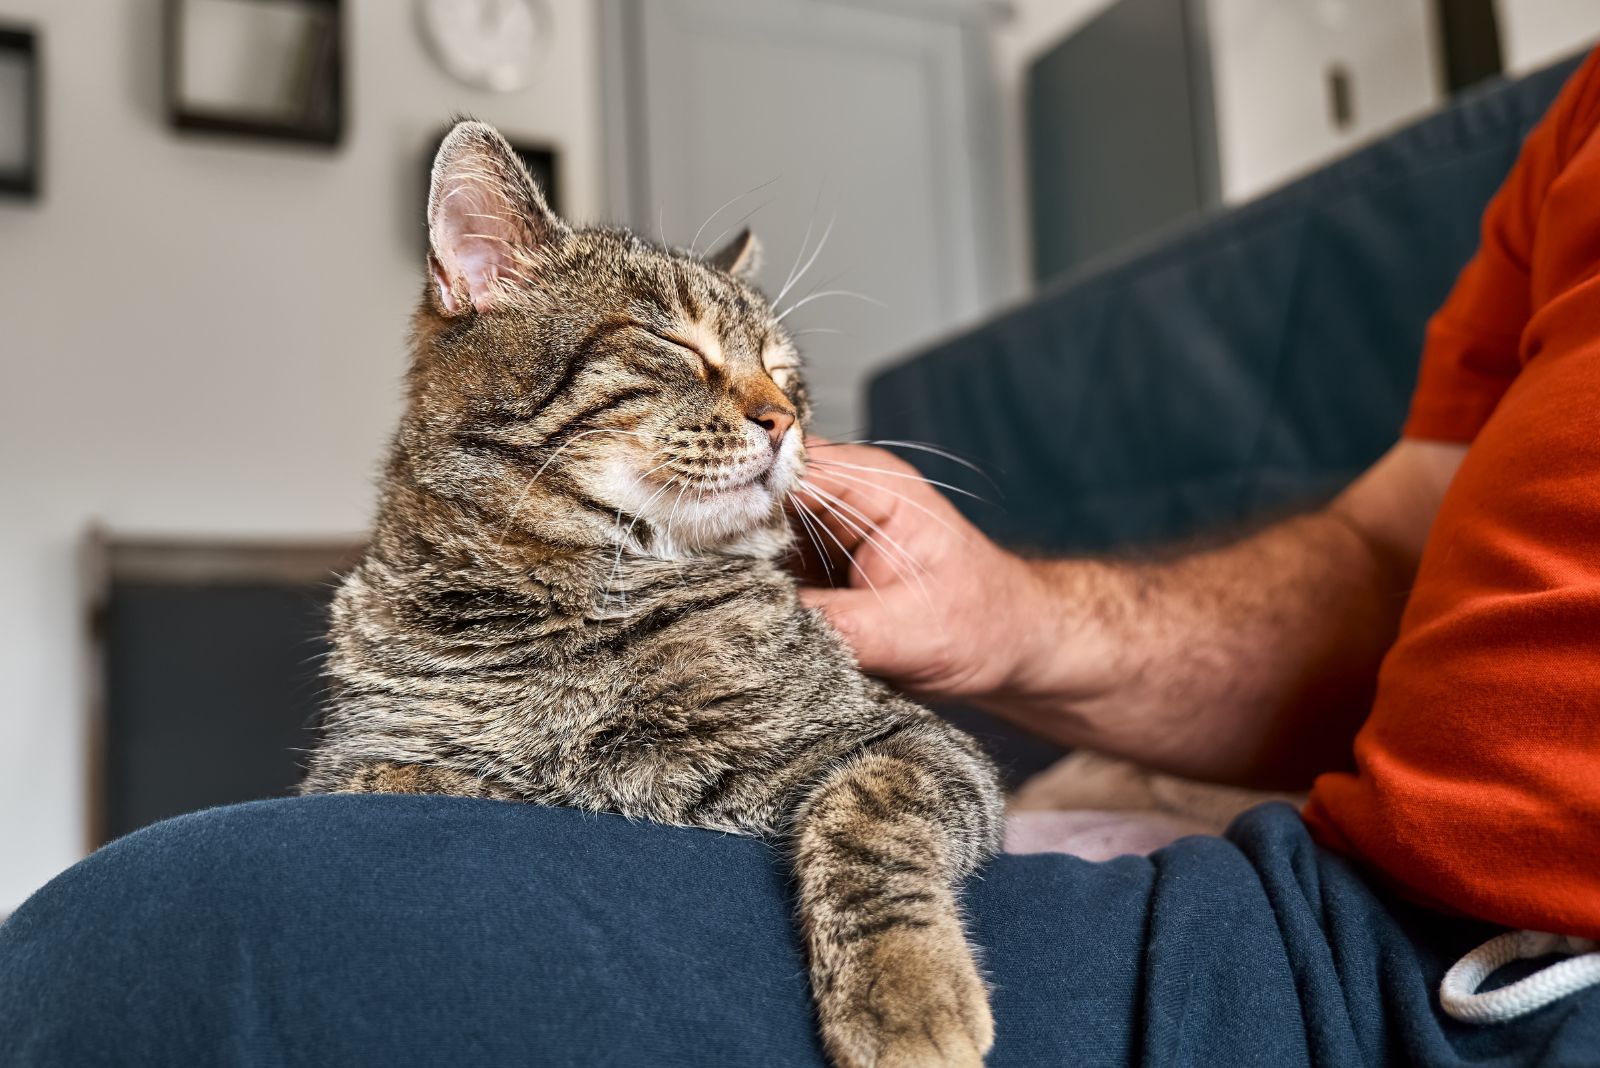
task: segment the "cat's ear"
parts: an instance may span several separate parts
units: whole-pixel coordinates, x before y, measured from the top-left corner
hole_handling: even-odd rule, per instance
[[[722,247],[706,256],[705,261],[711,266],[736,277],[747,278],[759,270],[761,263],[761,244],[749,228],[744,228]]]
[[[523,163],[499,133],[481,122],[457,122],[441,143],[433,166],[428,206],[429,269],[441,309],[452,316],[469,310],[486,311],[505,294],[508,285],[533,283],[541,249],[564,239],[571,232],[550,210]]]

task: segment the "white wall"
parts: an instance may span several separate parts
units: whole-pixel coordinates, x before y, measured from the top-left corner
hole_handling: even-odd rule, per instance
[[[414,32],[410,0],[351,0],[350,126],[344,147],[329,151],[174,135],[161,116],[160,0],[0,0],[0,18],[42,28],[47,76],[47,169],[44,201],[24,206],[0,199],[0,914],[82,853],[84,817],[81,604],[73,554],[86,524],[95,517],[123,532],[274,536],[330,535],[359,531],[367,522],[374,466],[395,415],[407,316],[419,287],[420,179],[426,142],[457,111],[469,111],[512,132],[562,147],[568,213],[593,218],[601,208],[596,26],[590,0],[552,0],[559,40],[538,83],[525,92],[498,98],[459,87],[435,68]]]
[[[1425,112],[1439,101],[1439,74],[1433,46],[1429,0],[1208,0],[1204,7],[1211,49],[1222,197],[1228,203],[1241,203]],[[1006,125],[1004,135],[1021,277],[1031,277],[1024,104],[1027,68],[1036,57],[1111,5],[1115,0],[1012,0],[1012,16],[996,24],[994,52]],[[1327,121],[1325,70],[1335,58],[1354,69],[1357,127],[1344,132],[1332,130]]]
[[[1443,85],[1430,0],[1210,0],[1206,5],[1215,83],[1222,193],[1228,203],[1244,202],[1420,116],[1443,101]],[[1013,15],[996,26],[995,54],[1006,118],[1005,141],[1021,277],[1030,276],[1023,96],[1027,67],[1039,54],[1110,5],[1114,0],[1009,0]],[[1528,72],[1600,40],[1600,0],[1497,0],[1505,67],[1512,74]],[[1341,133],[1326,125],[1325,68],[1335,58],[1351,67],[1355,75],[1357,127]]]
[[[1527,72],[1550,63],[1600,39],[1600,3],[1595,0],[1498,0],[1497,12],[1502,42],[1502,60],[1507,70],[1514,73]]]
[[[1222,198],[1228,204],[1248,201],[1429,112],[1443,100],[1431,0],[1211,0],[1207,6]],[[1331,118],[1327,72],[1337,63],[1350,72],[1353,123],[1346,129],[1336,128]]]
[[[1418,118],[1443,102],[1444,77],[1438,52],[1433,0],[1208,0],[1223,194],[1229,203],[1244,202]],[[1600,37],[1600,3],[1595,0],[1499,0],[1497,7],[1505,69],[1512,75],[1524,73],[1571,54]],[[1325,75],[1330,62],[1343,62],[1353,74],[1356,123],[1350,130],[1336,131],[1327,122]]]

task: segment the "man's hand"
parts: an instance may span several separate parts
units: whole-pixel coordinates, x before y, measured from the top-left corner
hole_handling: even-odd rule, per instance
[[[908,465],[876,449],[814,443],[798,522],[842,586],[802,590],[854,648],[864,669],[926,696],[967,698],[1063,744],[1086,746],[1179,774],[1274,788],[1303,788],[1314,774],[1348,762],[1350,740],[1367,713],[1380,661],[1392,640],[1430,525],[1466,447],[1406,441],[1397,445],[1328,506],[1225,546],[1159,562],[1025,561],[991,544]]]
[[[808,467],[795,524],[806,553],[809,585],[801,588],[803,602],[822,610],[856,653],[862,668],[911,692],[940,697],[975,697],[1008,688],[1019,664],[1026,616],[1041,594],[1029,564],[991,543],[910,465],[881,449],[813,440],[808,443]]]

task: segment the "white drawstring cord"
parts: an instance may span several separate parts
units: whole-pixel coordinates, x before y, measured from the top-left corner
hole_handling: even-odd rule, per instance
[[[1451,967],[1440,984],[1440,1001],[1445,1012],[1460,1021],[1479,1024],[1499,1023],[1521,1017],[1590,986],[1600,985],[1600,942],[1583,938],[1530,931],[1506,932],[1475,949]],[[1484,993],[1477,992],[1481,984],[1496,970],[1514,961],[1559,953],[1575,954],[1568,959],[1554,964],[1508,986]]]

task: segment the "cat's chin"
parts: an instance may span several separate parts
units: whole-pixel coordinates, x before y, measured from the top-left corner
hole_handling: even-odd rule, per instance
[[[605,466],[589,489],[597,500],[608,502],[624,516],[635,516],[650,529],[643,550],[661,558],[680,559],[704,551],[731,551],[761,555],[785,551],[788,528],[783,509],[784,499],[799,481],[805,452],[797,437],[790,438],[765,467],[717,481],[687,480],[657,475],[658,466],[638,471],[638,461],[619,456]],[[626,539],[633,533],[625,527],[619,534]]]
[[[674,499],[672,505],[657,514],[655,528],[659,534],[651,552],[666,558],[688,556],[698,551],[752,548],[766,544],[765,532],[783,529],[780,498],[764,478],[746,484],[702,491],[692,486],[683,491],[669,491],[662,499]]]
[[[648,524],[649,536],[641,547],[651,555],[667,559],[681,559],[702,551],[752,551],[765,556],[770,541],[774,552],[781,550],[776,540],[786,532],[781,500],[796,480],[791,465],[780,463],[750,478],[717,483],[642,478],[621,463],[607,472],[593,488],[596,499],[610,502],[625,516],[637,516],[641,524]],[[621,537],[634,535],[624,519]]]

